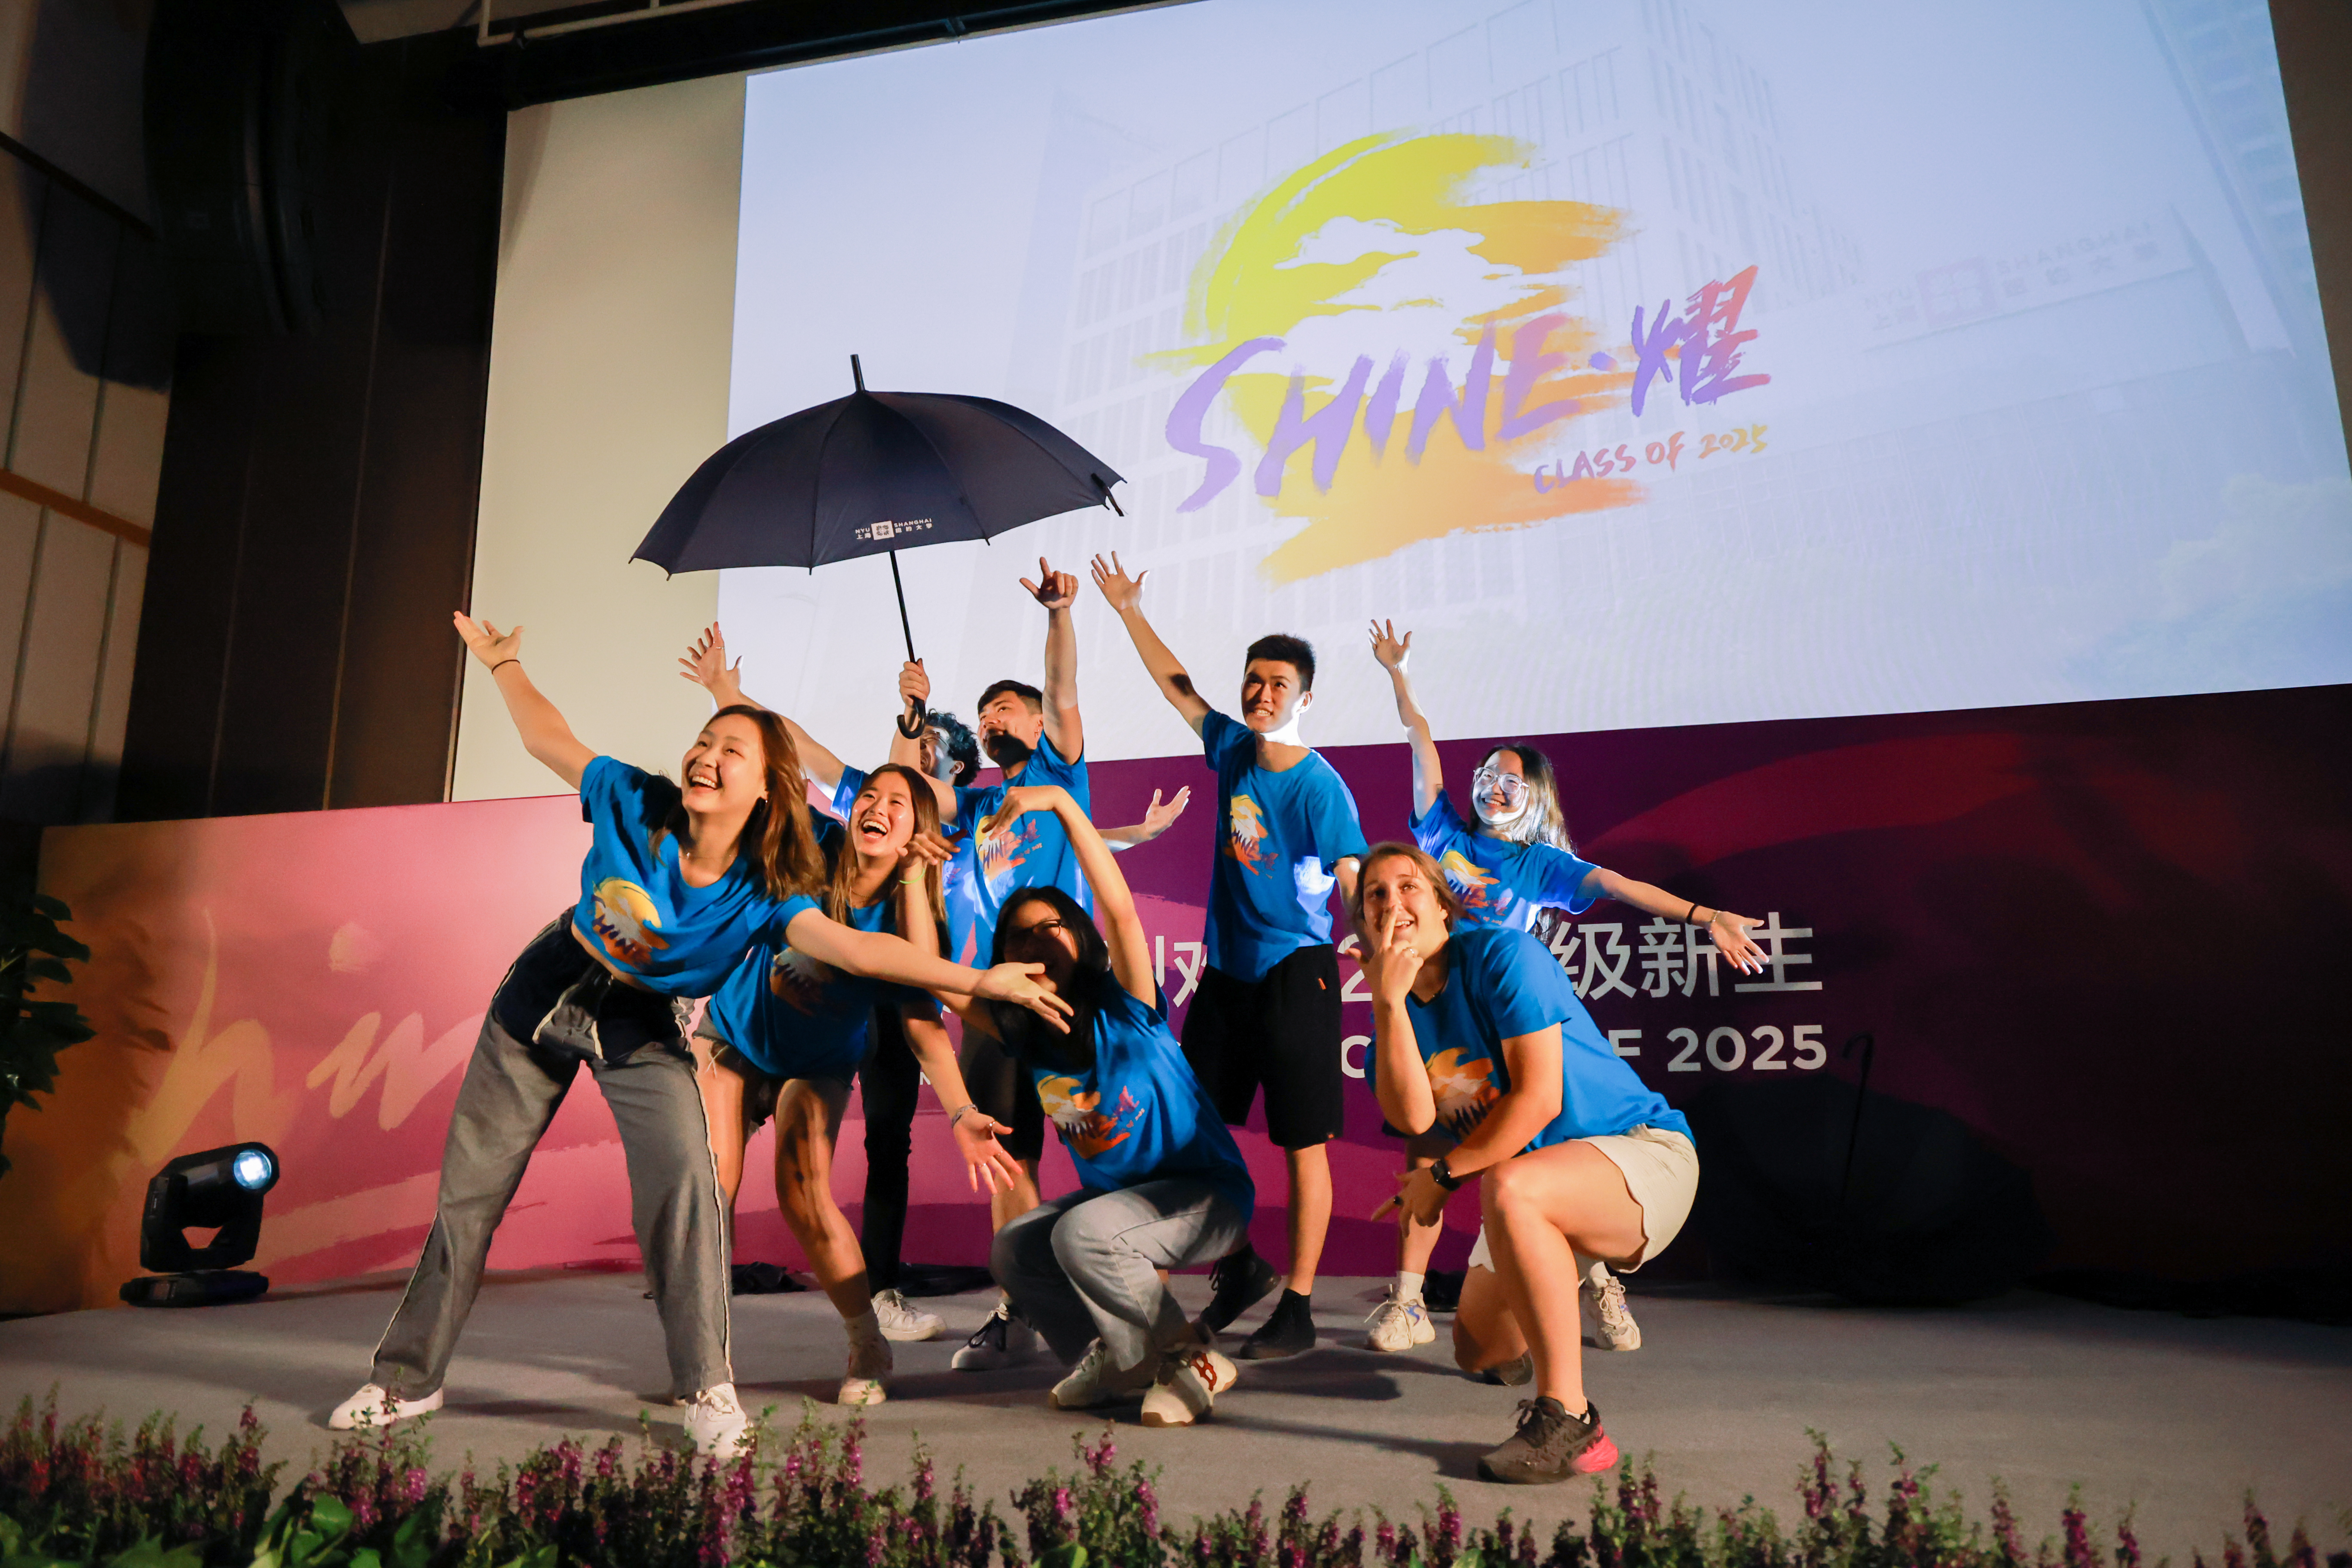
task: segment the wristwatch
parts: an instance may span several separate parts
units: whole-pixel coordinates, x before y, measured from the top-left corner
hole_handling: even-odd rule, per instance
[[[1444,1190],[1450,1193],[1458,1190],[1466,1178],[1454,1175],[1452,1172],[1447,1157],[1440,1157],[1428,1169],[1433,1180]]]

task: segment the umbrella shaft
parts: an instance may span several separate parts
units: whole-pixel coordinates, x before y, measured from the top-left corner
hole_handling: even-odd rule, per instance
[[[896,552],[891,550],[888,554],[907,649],[908,662],[914,662],[916,658],[904,594]]]

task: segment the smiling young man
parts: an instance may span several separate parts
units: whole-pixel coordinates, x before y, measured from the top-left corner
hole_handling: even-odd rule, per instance
[[[1205,930],[1205,963],[1182,1030],[1185,1054],[1227,1124],[1242,1123],[1263,1084],[1268,1137],[1285,1152],[1288,1186],[1289,1273],[1286,1281],[1246,1244],[1216,1265],[1213,1298],[1200,1321],[1211,1332],[1220,1331],[1280,1281],[1287,1285],[1275,1310],[1237,1352],[1246,1360],[1297,1354],[1315,1343],[1310,1297],[1332,1205],[1327,1142],[1343,1131],[1340,986],[1328,899],[1334,889],[1351,903],[1364,841],[1353,797],[1334,769],[1300,739],[1300,721],[1312,701],[1315,658],[1307,642],[1283,634],[1261,637],[1246,650],[1239,721],[1212,708],[1141,613],[1142,574],[1129,577],[1115,556],[1092,563],[1097,588],[1118,613],[1161,693],[1201,737],[1205,761],[1218,774],[1220,821]]]

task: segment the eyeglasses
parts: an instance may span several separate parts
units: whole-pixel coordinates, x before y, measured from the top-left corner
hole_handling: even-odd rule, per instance
[[[1517,805],[1527,798],[1527,781],[1522,774],[1503,772],[1490,766],[1481,766],[1473,773],[1472,781],[1474,795],[1480,795],[1490,794],[1497,795],[1507,805]]]
[[[1049,933],[1066,931],[1069,929],[1064,921],[1056,917],[1049,917],[1028,925],[1012,929],[1007,934],[1010,942],[1045,942],[1052,940]]]

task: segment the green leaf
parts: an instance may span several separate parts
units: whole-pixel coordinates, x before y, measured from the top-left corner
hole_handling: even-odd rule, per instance
[[[1085,1568],[1088,1561],[1087,1549],[1081,1543],[1070,1542],[1054,1549],[1043,1554],[1038,1560],[1039,1568]]]
[[[26,973],[29,979],[51,981],[63,984],[70,984],[74,978],[72,972],[58,958],[42,957],[34,960],[26,966]]]
[[[33,910],[53,921],[68,921],[72,918],[70,909],[64,901],[47,894],[37,892],[32,895],[30,902]]]
[[[159,1537],[151,1536],[105,1561],[104,1568],[203,1568],[203,1554],[197,1547],[188,1543],[167,1551],[163,1547]]]

